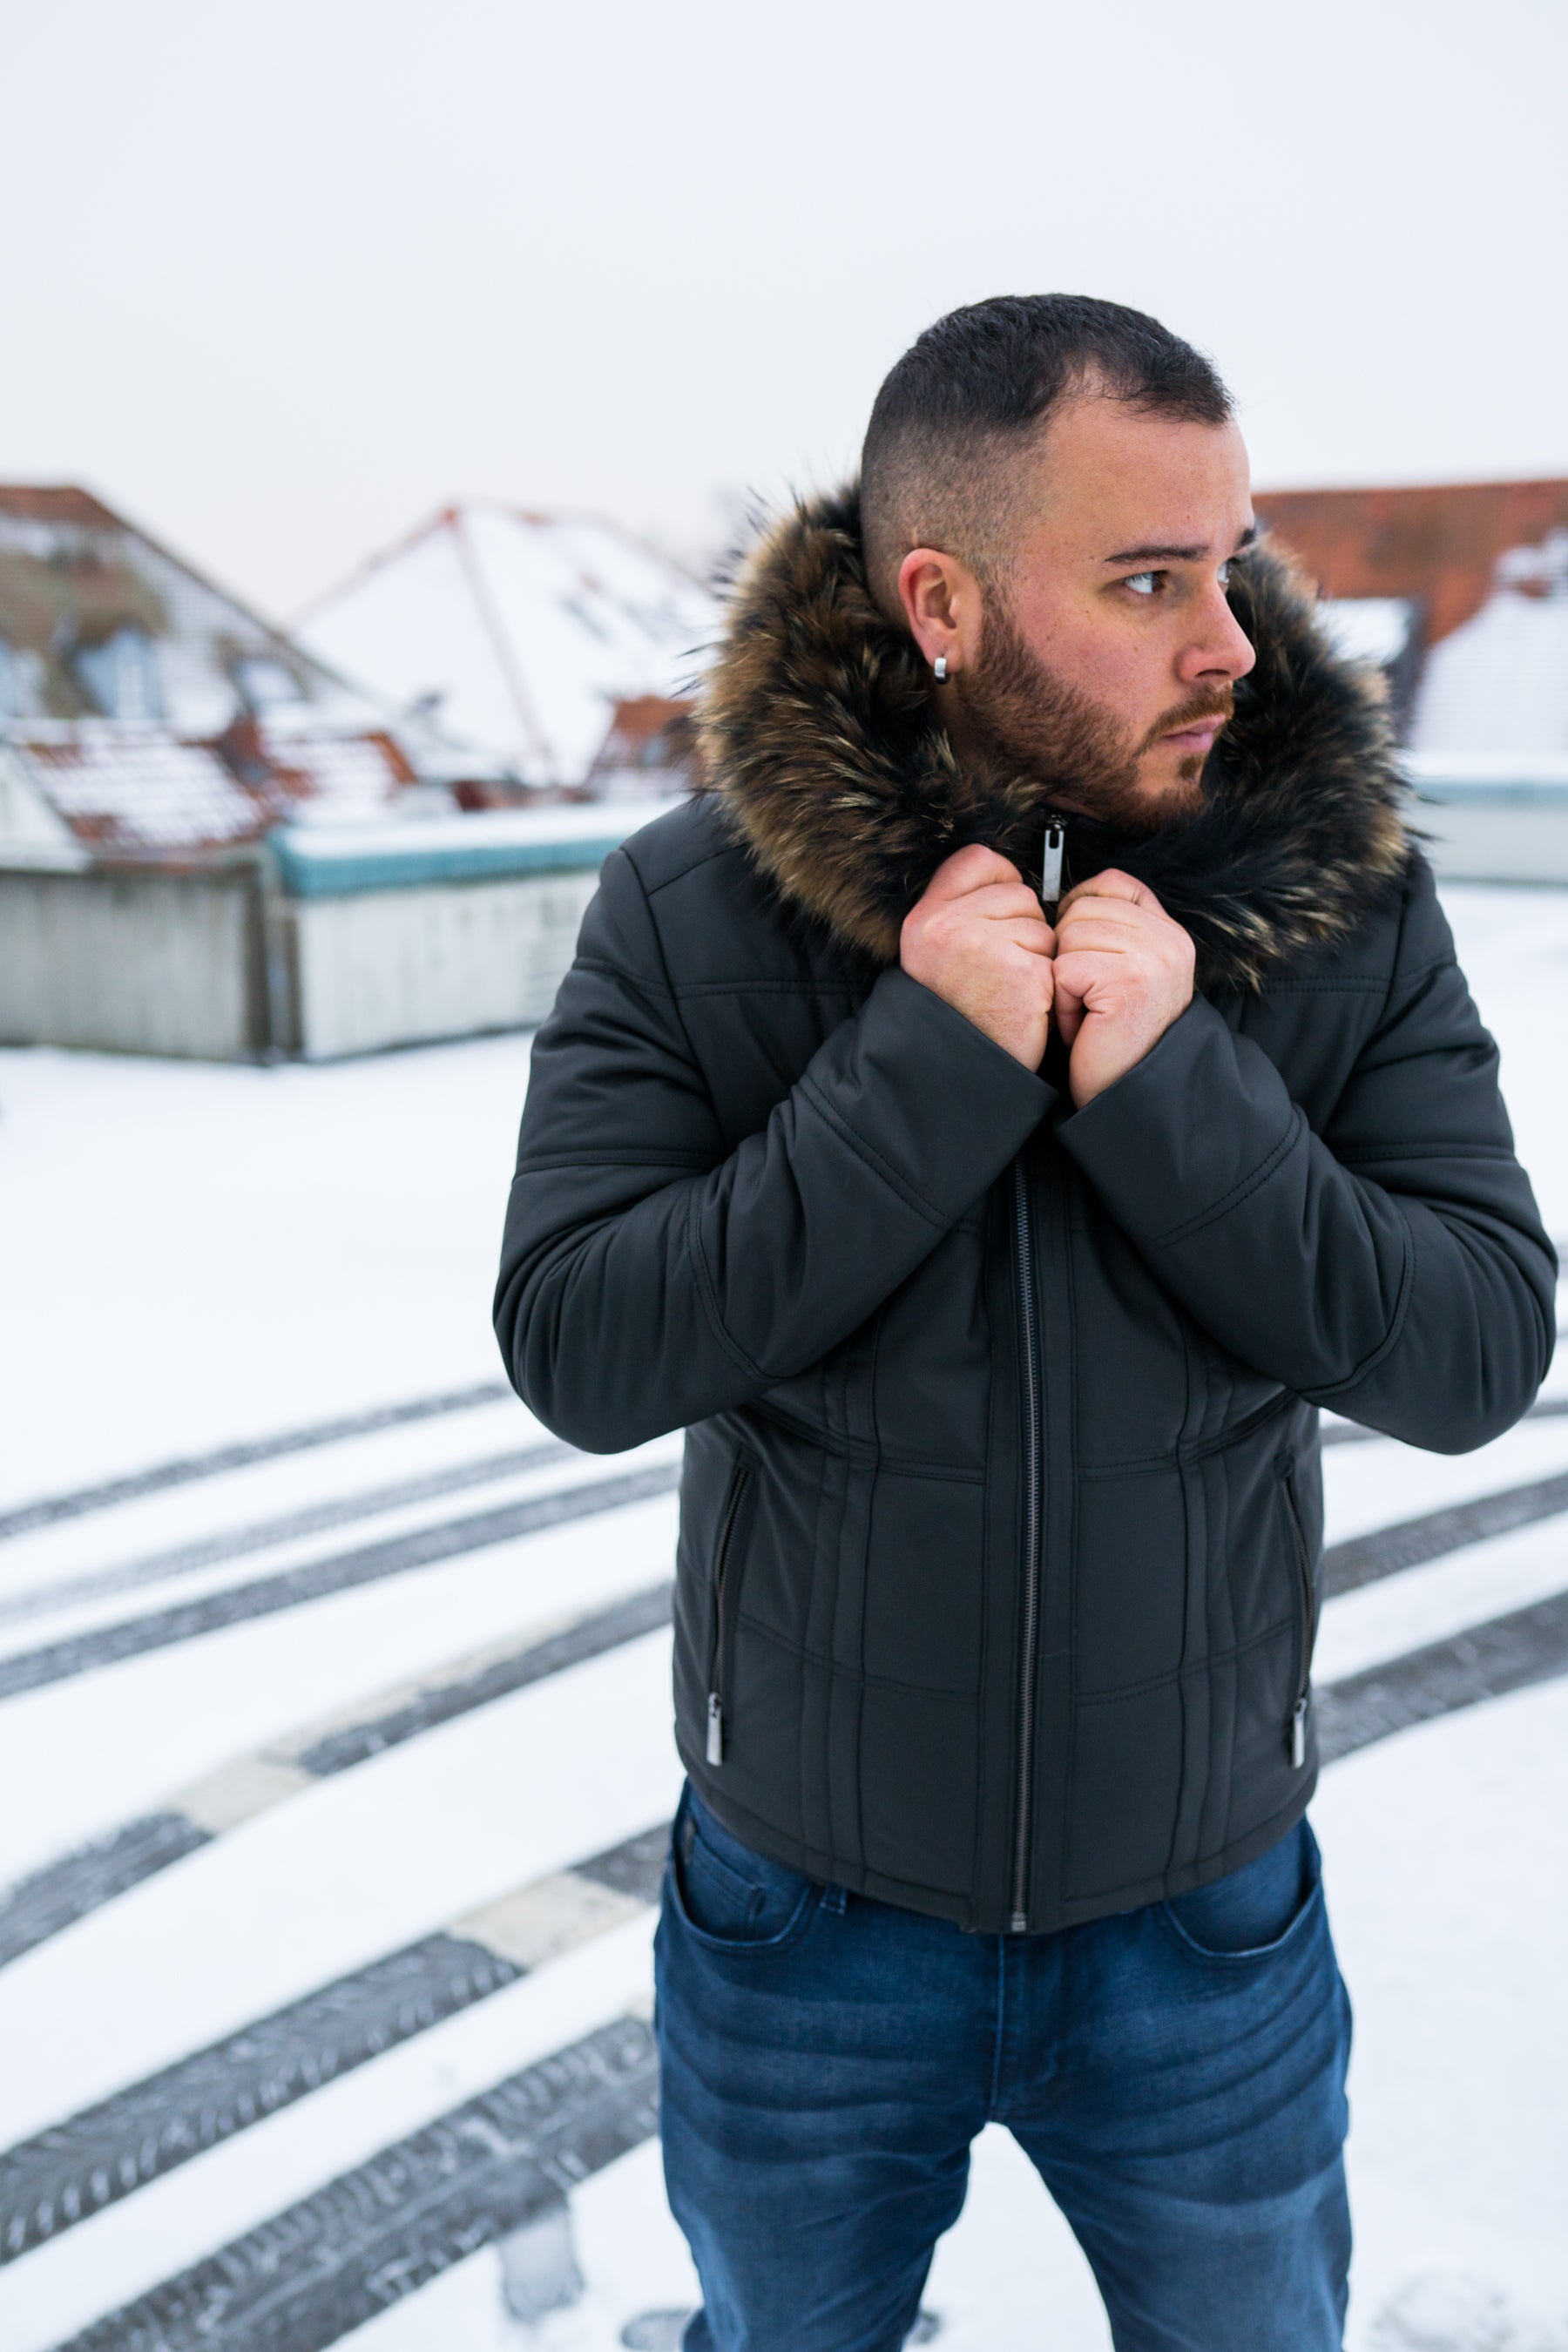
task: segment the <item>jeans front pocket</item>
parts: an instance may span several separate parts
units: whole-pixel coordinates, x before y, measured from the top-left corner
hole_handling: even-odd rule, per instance
[[[1304,1818],[1270,1849],[1247,1864],[1185,1895],[1171,1897],[1159,1906],[1161,1916],[1180,1947],[1192,1958],[1226,1966],[1261,1960],[1281,1951],[1321,1903],[1321,1861],[1315,1839]]]
[[[684,1927],[709,1948],[737,1952],[775,1952],[802,1931],[824,1890],[805,1874],[755,1852],[728,1832],[688,1786],[676,1816],[669,1868],[673,1904]]]

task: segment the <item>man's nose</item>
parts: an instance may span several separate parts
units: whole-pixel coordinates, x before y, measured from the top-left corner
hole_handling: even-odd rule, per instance
[[[1232,683],[1247,676],[1256,664],[1256,650],[1239,625],[1218,583],[1205,597],[1199,631],[1194,636],[1177,666],[1184,683],[1200,684],[1226,680]]]

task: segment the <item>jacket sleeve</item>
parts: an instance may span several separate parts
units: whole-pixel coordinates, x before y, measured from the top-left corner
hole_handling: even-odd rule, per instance
[[[749,1401],[824,1357],[877,1308],[985,1192],[1055,1100],[1054,1092],[941,1000],[897,969],[881,973],[860,1010],[834,1029],[756,1133],[727,1142],[669,985],[654,919],[633,859],[623,849],[608,859],[553,1012],[535,1041],[495,1304],[496,1330],[513,1385],[544,1424],[588,1451],[616,1451]]]
[[[1427,866],[1415,857],[1406,888],[1393,978],[1382,1013],[1321,1136],[1313,1132],[1268,1055],[1200,997],[1137,1066],[1060,1126],[1060,1139],[1157,1276],[1208,1333],[1244,1361],[1306,1398],[1425,1449],[1458,1454],[1495,1438],[1528,1410],[1549,1365],[1555,1335],[1555,1258],[1517,1158],[1498,1084],[1498,1054],[1470,1000]]]

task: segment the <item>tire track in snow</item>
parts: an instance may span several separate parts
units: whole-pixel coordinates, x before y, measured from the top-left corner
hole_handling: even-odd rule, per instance
[[[1326,1594],[1334,1597],[1449,1554],[1470,1544],[1568,1512],[1568,1473],[1561,1473],[1430,1512],[1333,1546],[1325,1552],[1324,1577]]]
[[[407,2138],[72,2338],[59,2352],[201,2352],[219,2330],[226,2352],[318,2352],[475,2251],[513,2231],[592,2171],[649,2137],[657,2128],[657,2062],[647,2027],[621,2019],[600,2034],[637,2031],[644,2060],[612,2084],[578,2060],[601,2036],[590,2036]],[[1416,1651],[1315,1694],[1321,1749],[1326,1762],[1433,1717],[1568,1672],[1568,1593]],[[80,2138],[70,2185],[52,2190],[68,2224],[67,2196],[110,2200],[115,2178],[98,2147],[96,2168],[81,2177],[110,2112],[220,2060],[237,2044],[285,2031],[314,2004],[374,1979],[383,1999],[382,1961],[39,2137],[11,2157]],[[595,1881],[632,1905],[653,1902],[668,1831],[660,1827],[553,1882]],[[527,2081],[536,2128],[574,2150],[553,2196],[527,2203],[539,2186],[531,2149],[491,2126]],[[504,1903],[456,1924],[449,1938],[489,1956],[483,1967],[517,1966],[508,1948]],[[160,2127],[182,2162],[188,2116]],[[552,1885],[547,1879],[510,1898],[529,1935],[527,1902]],[[254,2068],[243,2089],[253,2103],[260,2097]],[[533,1910],[534,1922],[548,1917],[557,1896]],[[447,1957],[443,1980],[452,2000],[453,1963]],[[363,2038],[375,2029],[374,2019],[350,2027]],[[510,2187],[496,2166],[516,2169]],[[465,1955],[470,1985],[480,1981]]]
[[[550,1874],[289,2004],[0,2154],[0,2267],[145,2185],[635,1916],[656,1901],[668,1838],[668,1823],[661,1823],[567,1871]]]
[[[679,1463],[662,1463],[602,1481],[575,1485],[417,1530],[110,1625],[0,1658],[0,1699],[397,1574],[405,1573],[527,1534],[668,1493],[679,1484]]]
[[[1325,1763],[1438,1717],[1568,1674],[1568,1591],[1471,1627],[1325,1686],[1314,1697],[1321,1757]]]
[[[668,1620],[670,1590],[666,1586],[633,1599],[523,1651],[486,1657],[483,1664],[419,1686],[388,1709],[384,1700],[370,1701],[370,1718],[272,1745],[207,1779],[184,1801],[137,1819],[110,1836],[72,1851],[18,1882],[0,1900],[0,1967],[189,1853],[224,1830],[296,1793],[308,1780],[344,1768],[538,1678],[537,1652],[556,1650],[563,1665],[597,1654],[603,1627],[613,1629],[622,1610],[632,1631],[605,1630],[602,1646],[635,1638]],[[1331,1599],[1382,1578],[1431,1561],[1470,1543],[1568,1510],[1568,1473],[1426,1514],[1329,1549],[1324,1556],[1325,1591]]]
[[[408,1534],[0,1659],[0,1699],[216,1630],[584,1516],[672,1490],[679,1482],[679,1465],[673,1462],[624,1474],[616,1479],[568,1487]],[[1331,1596],[1460,1548],[1463,1544],[1568,1510],[1568,1472],[1419,1517],[1330,1549],[1325,1557],[1326,1588]],[[511,1456],[513,1468],[526,1457]]]
[[[572,2188],[652,2136],[657,2128],[657,2060],[651,2026],[639,2018],[623,2016],[452,2111],[75,2336],[59,2352],[318,2352],[422,2287],[466,2257],[563,2203]]]
[[[661,1628],[670,1620],[672,1588],[665,1583],[642,1590],[514,1649],[498,1644],[452,1662],[444,1672],[382,1694],[250,1756],[238,1758],[172,1800],[168,1807],[129,1822],[108,1837],[66,1853],[19,1882],[0,1901],[0,1967],[238,1825],[312,1785],[516,1691]]]
[[[418,1502],[498,1481],[566,1456],[578,1456],[578,1450],[561,1441],[551,1441],[453,1465],[198,1539],[111,1568],[29,1588],[0,1601],[0,1623],[53,1612],[77,1602],[166,1580],[286,1542],[331,1529]]]
[[[0,1968],[208,1843],[212,1833],[181,1812],[172,1810],[138,1816],[104,1838],[71,1851],[15,1882],[0,1897]]]
[[[0,1541],[50,1524],[280,1457],[405,1424],[501,1402],[515,1393],[506,1382],[492,1381],[308,1425],[268,1438],[237,1443],[200,1455],[183,1457],[74,1491],[40,1498],[0,1514]]]
[[[238,1443],[195,1456],[179,1458],[139,1472],[0,1512],[0,1540],[48,1524],[262,1462],[399,1425],[504,1401],[515,1393],[508,1382],[496,1381],[308,1425],[265,1439]],[[1380,1438],[1383,1433],[1349,1423],[1333,1425],[1323,1433],[1324,1444],[1366,1442]],[[1538,1400],[1529,1410],[1530,1415],[1554,1416],[1568,1414],[1568,1399]],[[1560,1259],[1568,1258],[1568,1235],[1552,1242]]]

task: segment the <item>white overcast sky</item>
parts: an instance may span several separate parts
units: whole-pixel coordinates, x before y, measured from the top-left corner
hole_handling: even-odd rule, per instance
[[[1149,309],[1213,353],[1239,396],[1259,482],[1277,485],[1568,473],[1568,5],[1543,0],[4,0],[0,47],[6,101],[0,142],[0,479],[83,481],[268,609],[285,615],[434,507],[468,494],[606,510],[683,545],[701,543],[724,496],[823,483],[850,467],[879,379],[919,329],[947,308],[998,291],[1087,290]]]

